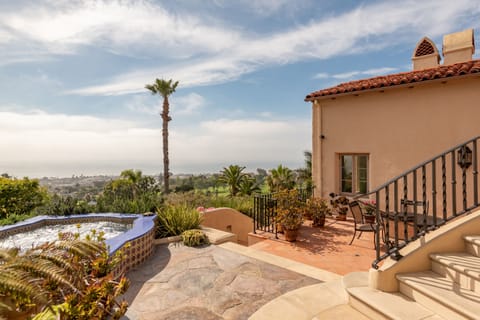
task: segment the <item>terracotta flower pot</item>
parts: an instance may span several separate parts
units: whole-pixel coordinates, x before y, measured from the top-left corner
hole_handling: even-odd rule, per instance
[[[336,216],[336,220],[341,221],[346,221],[346,219],[347,215],[345,214],[339,214]]]
[[[315,218],[314,217],[313,221],[312,225],[315,227],[324,227],[325,223],[325,216],[321,216],[323,217]]]
[[[276,227],[277,233],[284,233],[284,229],[282,225],[280,223],[276,223]]]
[[[293,230],[289,230],[285,229],[284,232],[286,242],[287,241],[292,242],[296,241],[296,240],[298,233],[298,229]]]
[[[375,223],[375,216],[373,215],[366,215],[364,216],[365,220],[365,224],[366,223],[372,224]]]

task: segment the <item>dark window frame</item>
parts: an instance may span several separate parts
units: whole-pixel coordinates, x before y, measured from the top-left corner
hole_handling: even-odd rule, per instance
[[[338,168],[339,172],[339,194],[352,195],[364,194],[368,192],[369,182],[369,173],[370,155],[367,153],[338,153],[339,164]],[[366,160],[366,162],[363,166],[360,162]],[[349,158],[351,163],[346,162]]]

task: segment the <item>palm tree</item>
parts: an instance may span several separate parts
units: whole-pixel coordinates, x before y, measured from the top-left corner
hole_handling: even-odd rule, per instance
[[[122,171],[120,175],[121,179],[123,179],[131,189],[131,191],[133,199],[137,198],[140,183],[143,177],[142,176],[142,171],[140,170],[127,169],[127,170]]]
[[[287,167],[280,165],[275,169],[271,169],[270,174],[267,178],[267,183],[269,187],[271,192],[277,192],[283,190],[287,190],[292,189],[295,185],[295,180],[293,171]]]
[[[304,158],[305,164],[304,168],[302,168],[298,169],[299,177],[299,184],[306,188],[307,190],[311,190],[313,188],[312,171],[312,152],[310,151],[304,151]]]
[[[256,178],[253,176],[246,175],[244,179],[240,182],[239,189],[240,194],[244,196],[249,196],[255,193],[259,193],[261,191],[259,183],[258,183]]]
[[[240,185],[245,178],[246,174],[242,172],[245,168],[238,165],[230,165],[227,169],[225,166],[221,172],[221,175],[218,179],[218,181],[227,184],[229,188],[231,196],[236,196],[240,189]]]
[[[169,115],[169,104],[168,97],[173,93],[174,93],[179,82],[178,81],[174,82],[172,79],[168,80],[160,79],[157,78],[153,84],[148,84],[144,87],[149,90],[154,94],[160,94],[163,98],[163,106],[161,115],[162,119],[162,127],[163,149],[164,175],[163,174],[164,182],[164,193],[167,194],[169,193],[169,165],[168,142],[168,122],[171,121],[171,117]]]

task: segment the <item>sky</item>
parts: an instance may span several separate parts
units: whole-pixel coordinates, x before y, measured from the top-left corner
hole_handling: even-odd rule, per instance
[[[441,49],[443,35],[471,28],[480,33],[480,0],[367,1],[336,0],[138,0],[97,1],[88,0],[0,0],[0,171],[18,177],[59,177],[77,175],[118,174],[125,168],[141,169],[145,174],[157,174],[163,171],[161,126],[161,97],[152,94],[144,87],[158,78],[179,81],[177,89],[170,98],[172,120],[169,124],[170,168],[171,173],[214,173],[231,164],[245,166],[249,172],[259,168],[270,169],[282,164],[294,169],[303,166],[303,152],[311,149],[311,105],[303,100],[311,92],[352,80],[411,70],[411,56],[418,41],[426,35]]]

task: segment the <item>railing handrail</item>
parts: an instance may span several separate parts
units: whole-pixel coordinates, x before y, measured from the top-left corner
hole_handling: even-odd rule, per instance
[[[276,196],[282,192],[272,192],[270,193],[257,193],[252,196],[253,200],[253,207],[251,216],[253,221],[253,233],[256,233],[257,230],[266,231],[264,232],[274,233],[276,238],[278,238],[277,233],[277,226],[275,222],[276,217],[277,213],[276,202]],[[311,188],[295,188],[299,193],[302,200],[305,200],[313,194],[313,187]]]
[[[354,197],[354,199],[374,195],[376,200],[375,208],[376,216],[376,259],[372,264],[373,268],[378,268],[378,263],[388,257],[398,260],[403,256],[398,252],[410,242],[443,225],[447,222],[480,206],[479,200],[478,161],[478,142],[480,136],[476,136],[445,151],[429,159],[393,178],[369,192]],[[416,205],[417,202],[428,204],[428,199],[432,199],[432,207],[431,216],[428,210],[428,206],[423,206],[423,210],[419,211]],[[387,249],[384,254],[380,256],[380,232],[383,227],[383,241]],[[413,212],[409,212],[402,202],[412,201],[413,205]],[[473,169],[467,170],[472,163]]]

